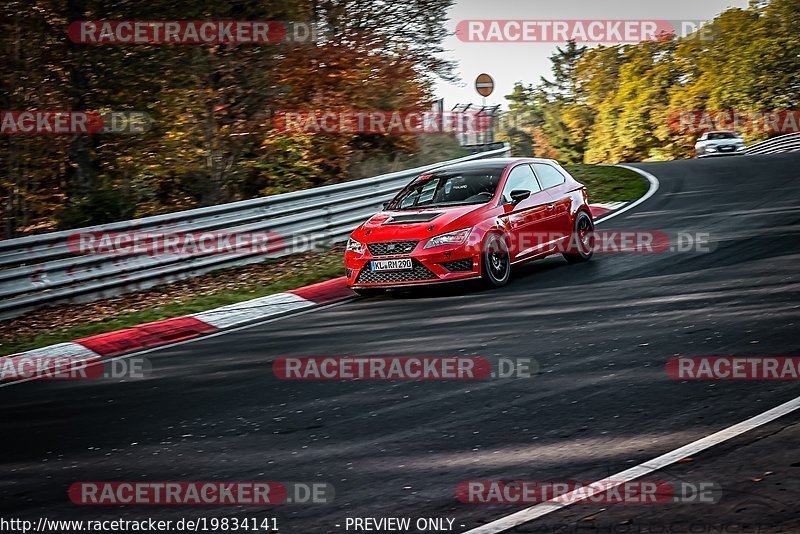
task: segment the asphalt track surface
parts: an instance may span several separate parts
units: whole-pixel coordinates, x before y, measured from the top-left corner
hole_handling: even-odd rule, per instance
[[[571,265],[555,257],[518,268],[510,285],[498,290],[458,289],[353,301],[277,321],[150,352],[153,373],[141,380],[34,381],[0,389],[3,415],[0,421],[0,517],[78,519],[214,517],[276,517],[282,532],[309,534],[345,531],[346,517],[454,517],[453,532],[464,532],[519,510],[524,506],[462,504],[454,496],[458,482],[475,479],[596,480],[638,464],[798,397],[798,382],[732,381],[681,382],[666,377],[665,364],[670,357],[712,355],[771,356],[799,355],[800,283],[800,154],[636,164],[659,178],[660,188],[649,200],[601,225],[601,229],[709,232],[712,251],[596,255],[590,263]],[[660,480],[714,481],[723,487],[718,504],[622,505],[575,505],[512,530],[518,532],[800,532],[800,413],[795,412],[653,475]],[[76,506],[65,493],[73,481],[91,481],[239,480],[324,481],[336,486],[336,498],[332,504],[287,504],[271,508],[211,507]],[[271,364],[278,356],[327,356],[331,355],[474,356],[536,359],[541,371],[533,378],[477,381],[280,381],[272,373]]]

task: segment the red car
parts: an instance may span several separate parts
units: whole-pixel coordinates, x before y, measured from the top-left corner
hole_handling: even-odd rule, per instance
[[[419,176],[404,188],[380,211],[352,232],[346,246],[345,263],[348,286],[360,294],[371,294],[381,289],[480,279],[490,286],[503,286],[509,281],[511,265],[560,253],[570,262],[586,261],[592,256],[594,227],[584,186],[573,178],[555,160],[524,158],[500,158],[465,162],[442,167]]]

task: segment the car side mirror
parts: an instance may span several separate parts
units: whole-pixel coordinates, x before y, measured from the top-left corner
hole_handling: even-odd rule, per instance
[[[512,190],[510,194],[512,204],[515,205],[530,197],[532,191],[524,190]]]
[[[382,203],[382,208],[384,209],[392,202],[390,201],[386,201]]]

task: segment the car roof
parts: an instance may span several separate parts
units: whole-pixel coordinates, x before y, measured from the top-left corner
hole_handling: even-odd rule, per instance
[[[533,163],[542,163],[553,164],[554,160],[540,158],[507,157],[503,158],[490,158],[478,160],[474,160],[447,165],[433,169],[431,172],[452,171],[461,171],[492,168],[490,169],[500,168],[504,168],[512,164],[520,162]]]

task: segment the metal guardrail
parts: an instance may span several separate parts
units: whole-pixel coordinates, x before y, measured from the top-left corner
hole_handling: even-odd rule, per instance
[[[351,231],[375,212],[414,176],[443,165],[510,154],[510,148],[506,145],[501,148],[408,170],[322,187],[128,221],[0,241],[0,319],[12,318],[34,309],[62,302],[85,302],[200,275],[213,270],[263,261],[267,257],[277,257],[304,250],[308,242],[304,237],[314,235],[317,242],[333,243],[345,240]],[[213,231],[236,233],[269,232],[282,236],[285,245],[278,251],[269,253],[253,252],[232,254],[154,255],[139,253],[108,255],[74,254],[68,246],[68,238],[80,233],[108,232],[184,233]]]
[[[769,139],[746,148],[743,153],[750,155],[767,154],[800,151],[800,133],[790,133]]]

